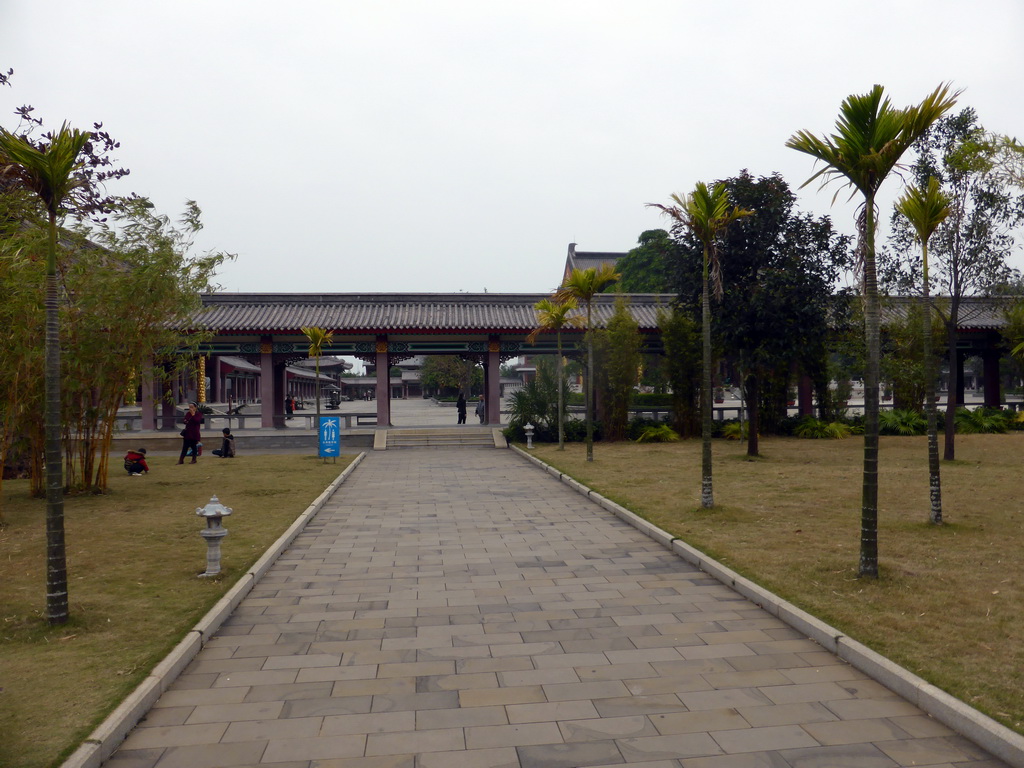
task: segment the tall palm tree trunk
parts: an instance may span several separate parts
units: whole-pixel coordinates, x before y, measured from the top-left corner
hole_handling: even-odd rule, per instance
[[[759,434],[760,406],[760,375],[755,373],[747,375],[746,398],[746,404],[748,412],[748,418],[747,427],[748,431],[747,448],[747,454],[750,458],[759,456]]]
[[[557,358],[556,370],[557,374],[557,409],[558,431],[558,450],[564,451],[564,423],[565,419],[564,408],[564,385],[563,362],[561,339],[560,330],[556,332]]]
[[[593,462],[593,424],[594,378],[593,339],[591,308],[589,300],[587,306],[587,366],[586,389],[586,461]]]
[[[932,348],[931,304],[928,280],[927,255],[927,242],[923,242],[924,258],[923,289],[922,295],[923,311],[923,325],[922,341],[926,387],[926,407],[929,475],[930,521],[934,524],[942,524],[941,484],[937,429],[936,374]]]
[[[865,213],[864,290],[865,298],[865,326],[867,357],[864,398],[865,406],[865,430],[859,575],[878,578],[878,541],[877,530],[878,506],[879,404],[880,354],[880,315],[876,273],[874,241],[874,195],[866,196]]]
[[[711,320],[708,269],[708,254],[705,248],[702,293],[703,378],[701,393],[702,427],[702,468],[701,501],[702,508],[709,509],[713,507],[712,455],[711,437],[712,433],[712,369]]]
[[[958,349],[958,313],[957,298],[954,296],[951,302],[949,317],[946,323],[948,347],[948,365],[949,369],[948,386],[944,427],[944,448],[943,459],[947,461],[955,461],[955,421],[960,385],[960,359]]]
[[[47,560],[46,593],[47,619],[51,626],[68,622],[68,591],[64,521],[63,482],[62,470],[60,352],[59,325],[59,298],[56,268],[57,228],[55,214],[51,211],[49,218],[49,233],[45,301],[45,349],[44,412],[46,499]]]

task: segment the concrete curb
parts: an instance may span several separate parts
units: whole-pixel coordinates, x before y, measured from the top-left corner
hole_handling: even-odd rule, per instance
[[[669,549],[688,562],[737,592],[873,679],[909,701],[940,722],[1015,768],[1024,768],[1024,737],[1013,731],[837,630],[747,579],[619,505],[599,494],[516,446],[509,447],[562,482]]]
[[[345,481],[366,456],[364,451],[300,514],[292,524],[185,636],[179,643],[93,732],[61,766],[61,768],[97,768],[108,759],[152,706],[196,656],[208,640],[212,636],[265,573]]]

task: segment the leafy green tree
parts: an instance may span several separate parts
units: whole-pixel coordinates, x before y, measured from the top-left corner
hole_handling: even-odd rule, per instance
[[[911,186],[897,201],[896,208],[909,222],[916,232],[922,251],[922,306],[923,310],[922,339],[926,394],[925,399],[927,423],[930,502],[930,521],[935,524],[942,524],[941,482],[937,436],[936,371],[932,350],[931,306],[929,284],[928,242],[938,227],[950,215],[950,197],[940,191],[936,177],[930,177],[926,188]]]
[[[689,314],[677,307],[670,310],[659,310],[658,321],[665,350],[665,363],[666,375],[672,395],[674,428],[684,438],[694,437],[701,429],[700,395],[701,385],[701,336],[698,324]]]
[[[737,176],[721,181],[734,204],[755,214],[741,219],[726,231],[720,248],[729,256],[720,263],[724,291],[715,315],[714,334],[716,346],[729,352],[738,368],[752,427],[747,431],[748,455],[758,456],[758,434],[762,432],[761,415],[768,415],[768,426],[785,418],[787,397],[772,397],[775,387],[762,385],[777,380],[785,396],[793,370],[803,371],[814,379],[820,404],[828,387],[827,362],[830,320],[836,316],[838,302],[833,289],[843,269],[848,267],[849,239],[835,233],[827,217],[816,218],[795,211],[796,197],[780,174],[757,178],[744,170]],[[685,302],[697,300],[701,290],[702,244],[682,231],[677,246],[680,262],[678,291]]]
[[[866,94],[848,96],[842,103],[834,134],[821,139],[808,131],[800,130],[786,142],[786,146],[809,155],[821,163],[822,167],[803,186],[820,177],[824,186],[835,179],[852,188],[865,197],[858,216],[859,248],[863,263],[862,279],[865,304],[865,332],[867,356],[865,374],[865,435],[859,576],[878,578],[877,524],[878,506],[879,384],[880,362],[880,319],[875,250],[876,213],[875,202],[880,187],[906,151],[940,118],[954,105],[959,92],[951,94],[949,86],[943,83],[919,104],[901,109],[894,108],[879,84]]]
[[[317,327],[301,327],[301,331],[306,337],[309,343],[308,353],[315,361],[316,384],[315,388],[316,408],[316,419],[317,429],[320,430],[321,403],[320,360],[324,353],[324,348],[330,345],[333,339],[333,332]]]
[[[646,230],[639,236],[637,247],[633,248],[617,263],[616,268],[622,276],[617,288],[627,293],[674,293],[676,280],[675,269],[677,258],[675,251],[676,246],[669,233],[664,229]]]
[[[620,276],[610,264],[605,263],[598,268],[574,269],[556,292],[555,300],[562,303],[572,300],[586,304],[587,354],[586,395],[585,410],[586,440],[586,460],[593,462],[593,418],[594,396],[594,364],[592,302],[594,296],[619,280]]]
[[[710,296],[712,286],[716,297],[720,301],[723,291],[719,253],[719,242],[732,222],[751,214],[751,212],[731,205],[726,187],[720,183],[710,190],[704,182],[698,182],[692,194],[682,197],[676,194],[671,195],[674,205],[647,204],[657,208],[693,233],[703,245],[702,288],[703,381],[701,393],[702,427],[702,483],[701,502],[703,508],[713,508],[712,452],[711,447],[712,426],[712,344]]]
[[[638,380],[642,362],[641,343],[638,324],[629,311],[627,298],[621,296],[616,299],[614,313],[604,329],[595,333],[595,354],[597,358],[597,386],[602,393],[600,420],[603,426],[603,438],[611,441],[624,439],[629,423],[629,408]]]
[[[556,335],[557,356],[556,361],[556,381],[564,382],[564,360],[562,352],[562,329],[566,327],[579,327],[583,320],[575,313],[578,307],[576,299],[570,297],[561,302],[551,299],[544,298],[535,305],[537,316],[538,326],[527,338],[528,343],[533,344],[540,333],[546,331],[554,331]],[[564,387],[560,384],[557,389],[558,450],[564,450],[564,431],[565,409]]]
[[[80,156],[90,137],[89,133],[75,130],[65,124],[39,147],[27,139],[0,128],[0,175],[10,179],[39,198],[46,211],[48,239],[46,252],[45,303],[45,396],[44,413],[47,510],[47,619],[50,624],[65,624],[68,620],[68,591],[64,519],[60,408],[61,399],[60,380],[59,297],[57,270],[58,222],[63,219],[75,189],[85,184],[79,172],[84,166]]]
[[[1024,193],[1003,172],[1001,140],[984,131],[973,108],[968,108],[939,120],[915,144],[917,155],[912,171],[917,187],[923,190],[935,179],[939,189],[949,200],[949,214],[934,231],[928,246],[935,265],[929,276],[929,283],[948,299],[944,302],[932,304],[946,328],[950,371],[945,424],[944,459],[955,459],[955,415],[959,390],[958,329],[966,318],[962,317],[964,299],[969,296],[989,294],[999,285],[1013,280],[1014,275],[1006,261],[1015,248],[1015,231],[1024,220]],[[914,246],[918,233],[906,217],[897,212],[893,225],[891,261],[885,264],[887,288],[914,294],[921,283],[921,265]]]

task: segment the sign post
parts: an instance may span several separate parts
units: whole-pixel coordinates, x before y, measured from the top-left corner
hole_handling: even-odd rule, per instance
[[[340,416],[321,416],[318,430],[319,446],[318,456],[322,457],[338,457],[340,454]]]

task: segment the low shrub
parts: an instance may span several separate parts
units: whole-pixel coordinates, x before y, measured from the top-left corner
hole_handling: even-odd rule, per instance
[[[658,424],[645,427],[641,433],[636,439],[636,442],[645,443],[652,443],[675,442],[680,440],[679,435],[670,427],[666,424]]]
[[[800,424],[794,429],[794,436],[806,439],[845,439],[855,434],[857,430],[848,424],[840,421],[826,422],[811,416],[805,416],[800,420]]]
[[[955,414],[955,427],[957,432],[963,434],[983,434],[1004,433],[1012,429],[1016,428],[1017,414],[997,408],[982,407],[972,411],[965,408],[958,408]]]
[[[881,410],[879,414],[879,432],[883,435],[895,435],[910,436],[926,434],[927,426],[927,421],[924,415],[917,411],[910,409],[902,409],[894,408]]]

